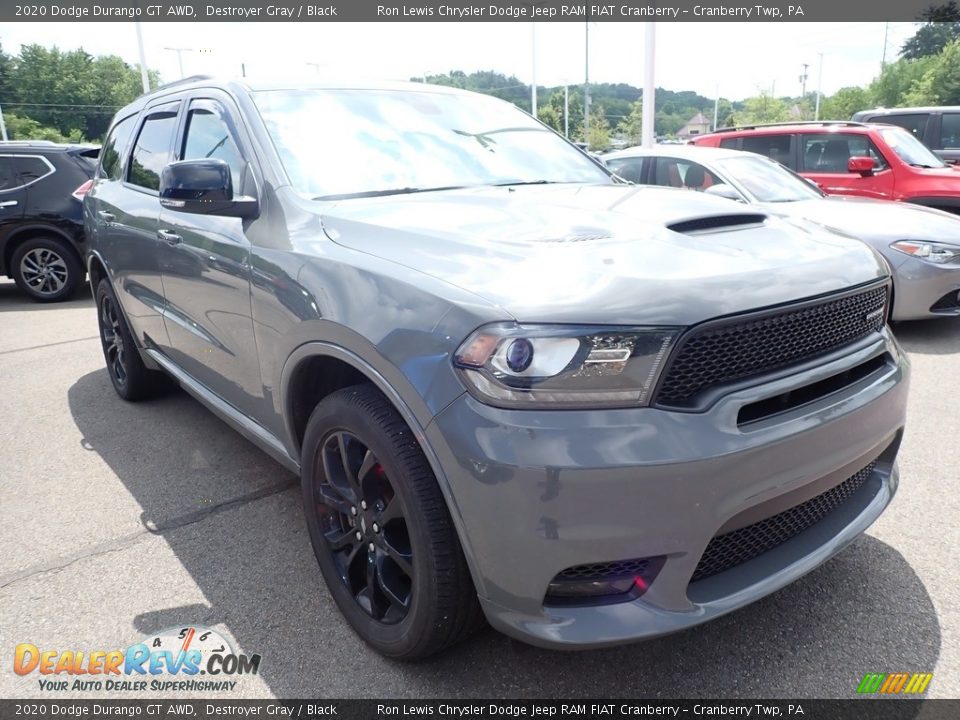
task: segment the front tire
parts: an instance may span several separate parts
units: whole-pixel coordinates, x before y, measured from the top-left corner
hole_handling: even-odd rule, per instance
[[[138,349],[108,280],[102,279],[96,289],[96,297],[100,338],[108,373],[118,395],[126,401],[136,401],[154,396],[167,387],[166,377],[158,372],[147,369],[140,356]]]
[[[63,240],[50,237],[37,237],[26,240],[17,247],[12,254],[10,272],[19,289],[37,302],[55,302],[68,299],[73,296],[81,285],[84,275],[83,267],[75,251]]]
[[[456,531],[435,477],[415,437],[392,405],[374,386],[358,385],[332,393],[314,409],[305,431],[301,465],[303,502],[312,545],[327,586],[348,623],[365,642],[387,657],[414,661],[432,655],[458,642],[482,624],[482,614]]]

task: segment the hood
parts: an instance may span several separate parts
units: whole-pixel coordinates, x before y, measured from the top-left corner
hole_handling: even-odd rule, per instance
[[[880,241],[885,246],[896,240],[935,240],[960,244],[960,217],[942,211],[913,204],[842,196],[830,196],[826,198],[758,206],[769,212],[787,214],[793,217],[802,217],[871,242]]]
[[[648,187],[549,185],[436,192],[341,202],[321,213],[324,230],[335,243],[424,272],[487,299],[521,322],[547,322],[625,324],[690,324],[710,318],[833,292],[884,276],[886,271],[874,253],[859,242],[833,234],[808,222],[768,217],[738,203],[691,192]]]

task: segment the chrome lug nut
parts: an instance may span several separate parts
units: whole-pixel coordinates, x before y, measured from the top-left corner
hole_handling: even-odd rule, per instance
[[[350,511],[352,515],[356,516],[358,511],[357,512],[357,508],[355,506],[351,506],[351,507]]]
[[[368,544],[368,548],[370,552],[374,552],[375,550],[375,546],[373,542],[371,542]]]
[[[358,541],[362,540],[362,533],[359,531],[357,531],[355,535],[355,536]]]
[[[367,510],[367,504],[365,500],[361,500],[361,507],[363,510]]]
[[[372,525],[372,529],[374,533],[379,533],[380,529],[380,527],[377,523],[373,523]]]

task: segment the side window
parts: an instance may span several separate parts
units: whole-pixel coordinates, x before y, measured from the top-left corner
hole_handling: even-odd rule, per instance
[[[960,148],[960,113],[944,113],[941,120],[941,128],[939,148],[948,149],[955,149]]]
[[[740,144],[740,138],[725,138],[720,141],[719,145],[721,148],[734,149],[740,149],[739,142]]]
[[[759,134],[757,135],[743,137],[742,150],[759,154],[766,156],[788,167],[793,167],[790,152],[790,144],[791,138],[789,134]]]
[[[105,178],[113,180],[119,180],[124,158],[135,123],[136,115],[121,120],[113,126],[103,146],[100,164],[97,174],[97,178]]]
[[[802,152],[803,170],[807,172],[830,173],[848,173],[847,165],[849,158],[856,156],[873,158],[878,169],[886,168],[887,164],[884,158],[866,135],[814,134],[801,136],[802,141],[801,148]]]
[[[224,160],[230,166],[233,186],[237,194],[241,191],[243,175],[246,163],[235,140],[233,133],[218,105],[207,101],[203,101],[190,109],[188,114],[184,140],[180,159],[185,160],[204,158],[215,158]]]
[[[929,118],[929,114],[902,114],[900,115],[882,115],[875,118],[875,122],[891,124],[904,128],[913,134],[915,138],[922,141],[924,137],[926,128]]]
[[[0,192],[14,189],[20,185],[12,158],[8,156],[4,157],[0,157]]]
[[[52,168],[41,158],[32,156],[16,156],[14,162],[19,176],[20,184],[25,185],[35,181],[53,172]]]
[[[127,174],[127,179],[131,184],[151,190],[158,191],[161,171],[171,160],[171,148],[177,121],[177,111],[175,106],[169,109],[154,109],[145,119],[134,147]]]
[[[626,180],[635,183],[642,183],[644,158],[620,158],[608,161],[607,164],[611,171]]]
[[[683,159],[662,157],[657,159],[655,185],[679,188],[690,190],[701,191],[713,185],[723,182],[700,164]]]

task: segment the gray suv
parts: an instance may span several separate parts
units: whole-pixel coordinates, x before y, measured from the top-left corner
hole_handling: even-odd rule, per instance
[[[547,647],[591,647],[626,642],[687,628],[752,602],[804,575],[850,543],[880,515],[895,493],[907,390],[907,363],[886,325],[890,284],[887,267],[868,246],[799,221],[777,219],[704,194],[633,186],[613,177],[574,146],[513,106],[482,95],[423,85],[256,85],[196,78],[156,90],[116,114],[85,208],[90,270],[108,373],[120,397],[137,401],[157,391],[166,375],[302,479],[302,498],[313,548],[332,597],[358,636],[387,656],[413,660],[443,650],[487,621],[504,633]]]

